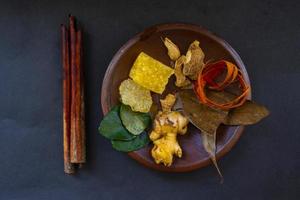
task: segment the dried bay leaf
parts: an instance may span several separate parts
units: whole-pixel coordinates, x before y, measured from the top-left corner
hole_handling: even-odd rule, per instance
[[[228,113],[228,111],[226,111],[214,109],[205,105],[200,103],[200,102],[197,98],[193,90],[183,90],[178,93],[179,98],[181,102],[183,110],[186,116],[189,118],[190,122],[203,132],[209,133],[210,134],[214,134],[221,123],[224,123]],[[178,109],[178,106],[175,108]]]
[[[217,170],[219,175],[221,178],[221,182],[223,182],[223,177],[221,172],[218,166],[215,154],[216,154],[216,130],[213,134],[202,132],[201,136],[202,140],[202,143],[207,153],[209,154],[212,161]]]
[[[254,102],[249,100],[247,100],[242,106],[235,108],[231,110],[230,111],[224,123],[226,125],[249,125],[257,123],[261,120],[269,115],[269,111],[265,107]]]
[[[175,110],[182,111],[189,119],[191,123],[201,130],[201,134],[202,142],[204,148],[209,155],[221,178],[221,182],[223,181],[223,177],[217,163],[216,156],[216,138],[217,130],[220,124],[233,125],[248,125],[256,123],[268,115],[269,111],[263,106],[259,105],[252,101],[248,100],[241,106],[237,108],[231,109],[230,111],[214,109],[203,104],[199,101],[195,94],[193,90],[184,90],[177,93],[179,98],[174,107]],[[208,98],[216,102],[221,103],[225,103],[234,99],[236,95],[226,91],[214,91],[208,89],[207,94]]]
[[[232,101],[236,96],[228,92],[224,91],[219,91],[207,89],[207,97],[211,100],[217,103],[226,103]]]
[[[265,107],[254,102],[250,100],[247,100],[244,104],[239,107],[231,109],[223,123],[226,125],[251,125],[257,123],[261,120],[269,115],[269,111]],[[225,91],[219,92],[221,91],[217,91],[209,90],[207,93],[208,98],[216,102],[221,103],[225,103],[232,100],[232,99],[236,98],[236,95],[230,93]]]
[[[228,111],[216,110],[205,105],[200,103],[195,94],[193,90],[186,90],[178,92],[178,95],[181,102],[176,104],[176,109],[180,110],[180,103],[185,114],[189,119],[191,123],[201,130],[202,143],[206,151],[209,155],[221,178],[221,181],[223,181],[223,177],[217,163],[215,153],[216,155],[216,133],[218,128],[221,123],[224,123],[228,113]]]
[[[176,44],[173,43],[170,39],[166,37],[163,41],[165,46],[166,46],[167,50],[168,50],[168,54],[171,60],[175,61],[179,58],[181,54],[180,55],[180,51]]]

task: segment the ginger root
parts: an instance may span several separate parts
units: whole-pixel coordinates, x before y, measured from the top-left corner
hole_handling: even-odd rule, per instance
[[[169,93],[164,100],[161,100],[162,110],[163,111],[159,111],[155,118],[154,122],[153,129],[150,135],[150,138],[153,142],[154,146],[151,152],[152,156],[157,164],[162,163],[166,166],[171,166],[173,159],[173,155],[178,157],[182,157],[182,150],[178,143],[177,138],[177,134],[184,135],[187,131],[188,119],[179,112],[171,110],[176,100],[175,96]]]

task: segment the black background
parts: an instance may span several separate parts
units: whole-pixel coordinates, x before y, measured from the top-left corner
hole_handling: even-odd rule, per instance
[[[0,2],[0,189],[0,199],[73,199],[243,199],[296,199],[300,197],[299,128],[300,95],[299,91],[300,67],[300,4],[295,1],[217,1],[213,0],[181,1],[170,0],[166,1],[116,1],[112,0],[78,1],[16,1],[10,0]],[[237,145],[219,162],[225,177],[224,185],[219,184],[216,171],[212,166],[191,173],[179,174],[172,174],[157,172],[143,167],[124,154],[112,150],[110,143],[97,133],[97,127],[102,115],[99,98],[102,79],[109,62],[119,47],[135,34],[151,25],[166,22],[187,22],[202,25],[227,40],[241,56],[247,68],[252,83],[253,99],[268,106],[272,115],[258,124],[247,128]],[[60,58],[60,23],[66,23],[69,12],[75,15],[83,26],[85,33],[84,37],[87,96],[88,163],[76,176],[65,175],[63,171],[62,144],[62,74]]]

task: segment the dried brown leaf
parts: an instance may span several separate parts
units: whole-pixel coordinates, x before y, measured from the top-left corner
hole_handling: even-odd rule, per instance
[[[183,110],[186,116],[189,118],[190,122],[203,132],[213,134],[217,129],[221,123],[224,123],[228,113],[228,111],[221,110],[217,110],[205,105],[200,103],[200,102],[197,98],[193,90],[183,90],[178,93],[179,99],[181,102]]]
[[[181,53],[180,55],[180,51],[176,44],[174,44],[171,40],[166,37],[163,42],[164,42],[164,44],[166,47],[168,51],[168,54],[171,60],[175,61],[176,60],[180,57]]]
[[[200,103],[192,89],[178,92],[179,99],[181,102],[176,104],[174,107],[179,110],[181,105],[185,114],[189,119],[191,123],[201,130],[201,136],[203,145],[206,151],[209,155],[221,178],[221,182],[223,179],[223,177],[217,163],[215,154],[216,152],[216,133],[218,128],[221,123],[223,123],[227,116],[228,111],[216,110],[209,107],[205,105]]]
[[[182,68],[185,61],[185,56],[182,56],[180,57],[176,60],[175,65],[174,72],[176,79],[175,85],[178,87],[185,87],[189,85],[191,85],[191,83],[182,72]]]
[[[249,125],[257,123],[261,120],[269,115],[269,111],[265,107],[254,102],[247,100],[242,106],[232,109],[229,113],[226,120],[225,120],[224,124],[229,125]]]
[[[225,121],[224,122],[225,125],[251,125],[257,123],[261,120],[269,115],[269,112],[267,108],[254,102],[250,100],[247,100],[242,106],[235,108],[231,109],[228,114]],[[224,91],[221,92],[219,91],[208,90],[207,94],[209,99],[219,103],[225,103],[230,101],[235,98],[236,98],[237,95],[232,94],[228,92]]]
[[[228,92],[224,91],[219,91],[208,89],[206,90],[207,94],[206,92],[208,98],[213,101],[217,103],[227,103],[231,101],[236,98],[236,95],[234,95]]]
[[[189,48],[186,54],[186,60],[184,64],[183,70],[183,74],[187,76],[189,76],[190,79],[195,80],[197,79],[199,72],[203,69],[204,65],[204,57],[205,57],[204,53],[200,47],[200,45],[199,47],[200,42],[196,40],[194,42],[190,44]]]
[[[223,177],[217,163],[215,153],[216,155],[216,135],[217,129],[221,123],[228,125],[248,125],[256,123],[268,115],[269,111],[263,106],[259,105],[254,102],[247,100],[241,107],[235,108],[229,111],[219,110],[211,108],[201,103],[197,98],[193,90],[185,90],[178,93],[179,98],[174,107],[174,109],[178,110],[182,110],[189,119],[191,123],[201,130],[201,136],[203,145],[206,151],[209,155],[221,178],[221,181],[223,181]],[[225,91],[220,92],[216,91],[208,90],[207,95],[210,99],[217,102],[222,103],[228,102],[237,96]]]
[[[223,182],[223,177],[221,172],[218,166],[215,154],[216,154],[216,132],[213,133],[213,134],[202,132],[201,136],[202,140],[202,143],[206,151],[210,156],[211,159],[215,167],[216,168],[221,179],[221,182]]]

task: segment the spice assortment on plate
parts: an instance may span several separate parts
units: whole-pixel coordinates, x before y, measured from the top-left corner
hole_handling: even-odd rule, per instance
[[[133,63],[127,78],[121,82],[119,88],[119,103],[113,107],[100,123],[99,130],[100,134],[110,140],[113,148],[119,151],[130,152],[151,145],[150,155],[156,164],[170,167],[178,159],[182,158],[185,154],[180,145],[180,137],[189,134],[189,127],[193,125],[199,130],[203,147],[210,157],[218,172],[222,176],[216,160],[216,146],[217,130],[220,125],[250,125],[258,122],[270,113],[266,108],[248,99],[250,88],[241,71],[234,63],[222,59],[211,62],[204,61],[210,59],[201,48],[201,43],[197,40],[192,40],[185,54],[170,38],[162,38],[162,42],[165,47],[165,53],[171,58],[169,67],[145,52],[140,52]],[[166,90],[167,84],[175,84],[172,91]],[[159,97],[159,103],[153,100],[154,95]],[[170,76],[175,76],[175,82],[170,82]]]

